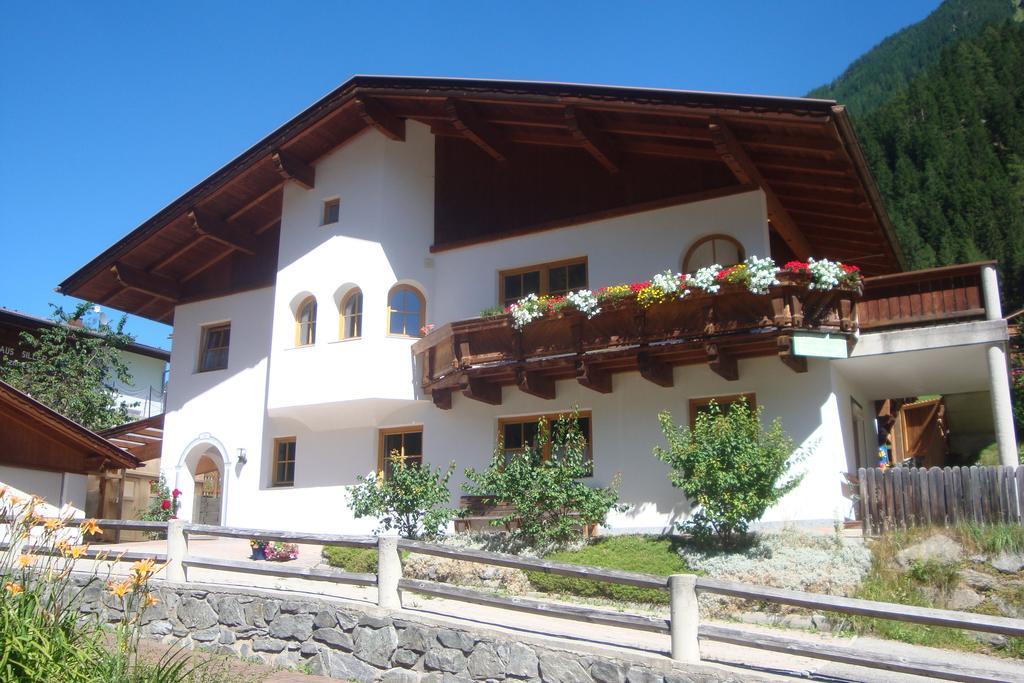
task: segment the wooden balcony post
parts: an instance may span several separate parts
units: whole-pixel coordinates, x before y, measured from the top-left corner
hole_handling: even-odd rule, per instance
[[[696,576],[691,574],[677,574],[669,577],[670,606],[671,658],[677,661],[688,663],[696,663],[700,661],[699,640],[698,641],[699,614],[696,587]]]

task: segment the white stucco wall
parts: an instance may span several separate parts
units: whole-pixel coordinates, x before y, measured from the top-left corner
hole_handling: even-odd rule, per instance
[[[81,516],[86,501],[86,475],[56,472],[0,465],[0,486],[7,487],[12,495],[33,495],[41,497],[49,505],[59,509],[69,504],[74,511],[74,516]]]
[[[155,358],[125,351],[121,355],[132,378],[131,384],[118,381],[113,382],[118,402],[126,404],[132,415],[140,419],[158,414],[163,411],[163,400],[162,393],[165,362]]]

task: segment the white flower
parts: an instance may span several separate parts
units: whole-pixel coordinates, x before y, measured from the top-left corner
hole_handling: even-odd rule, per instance
[[[809,289],[813,289],[828,291],[839,285],[840,278],[845,274],[840,264],[826,259],[816,260],[811,256],[808,260],[809,270],[813,280],[808,284]]]
[[[601,312],[597,297],[591,290],[585,289],[571,292],[566,295],[566,300],[575,308],[586,315],[588,319],[592,318]]]
[[[515,329],[520,330],[528,324],[544,316],[546,311],[546,307],[536,294],[530,294],[509,306],[509,311],[512,317],[513,325]]]
[[[666,270],[653,276],[651,280],[652,286],[659,289],[666,295],[671,295],[681,291],[682,274],[673,274],[670,270]],[[680,294],[680,298],[686,295],[687,291]]]
[[[744,262],[747,267],[747,271],[749,275],[748,287],[749,291],[755,294],[765,294],[771,286],[780,284],[777,278],[780,269],[775,263],[773,259],[769,257],[760,258],[756,256],[751,256]]]
[[[699,269],[693,276],[687,275],[687,284],[702,290],[708,293],[716,293],[720,290],[720,286],[717,281],[717,277],[722,268],[719,264],[715,264]]]

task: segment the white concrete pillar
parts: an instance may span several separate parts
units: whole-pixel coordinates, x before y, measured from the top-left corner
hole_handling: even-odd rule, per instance
[[[989,389],[995,428],[996,441],[1000,457],[1000,463],[1005,466],[1017,466],[1019,462],[1013,419],[1009,379],[1009,370],[1007,364],[1005,343],[997,342],[989,345],[986,350],[989,376]]]
[[[997,271],[995,265],[987,265],[982,268],[982,276],[981,281],[986,320],[995,320],[1003,318],[1002,313],[998,284]]]
[[[187,579],[186,569],[182,562],[188,554],[187,540],[184,530],[184,520],[171,518],[168,522],[167,533],[167,561],[165,579],[170,582],[179,583],[185,583]]]
[[[389,609],[401,609],[401,602],[399,588],[399,583],[402,573],[401,559],[398,548],[398,538],[394,536],[378,536],[378,567],[377,576],[378,598],[378,606]]]
[[[698,636],[699,616],[696,586],[696,576],[691,574],[677,574],[669,577],[670,603],[671,656],[674,660],[687,663],[696,663],[700,661],[700,656]]]

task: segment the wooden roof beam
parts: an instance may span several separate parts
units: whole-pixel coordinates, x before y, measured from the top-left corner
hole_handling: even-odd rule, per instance
[[[236,228],[229,225],[217,216],[207,211],[195,207],[187,216],[198,234],[251,256],[257,254],[257,248],[255,243],[249,236],[244,234]]]
[[[772,225],[798,258],[805,259],[811,255],[811,249],[807,239],[769,185],[734,134],[721,118],[711,117],[709,125],[714,145],[722,160],[730,169],[741,183],[752,183],[760,186],[766,197],[768,217]]]
[[[389,139],[397,141],[406,141],[406,127],[405,120],[394,115],[377,101],[366,97],[359,97],[354,100],[355,105],[361,117],[366,124],[374,127]]]
[[[452,120],[454,126],[464,137],[470,140],[496,161],[504,163],[507,159],[508,155],[504,148],[504,143],[502,138],[491,124],[481,119],[472,105],[460,101],[450,97],[445,103],[445,108]]]
[[[292,180],[308,190],[313,189],[315,185],[315,168],[293,155],[283,150],[277,150],[271,156],[272,160],[279,175],[286,180]],[[274,191],[276,187],[260,195],[259,202]]]
[[[781,361],[796,373],[806,373],[808,370],[806,356],[798,356],[793,353],[792,343],[793,341],[792,336],[784,334],[779,336],[777,340],[778,354]]]
[[[466,386],[463,390],[463,395],[469,398],[483,402],[492,405],[501,405],[502,401],[502,390],[501,386],[481,379],[469,378]]]
[[[611,173],[616,173],[620,171],[621,165],[620,155],[605,133],[598,129],[587,113],[574,106],[566,107],[565,116],[567,125],[574,139],[593,156],[595,160]]]
[[[120,262],[114,265],[112,269],[117,279],[124,286],[167,301],[177,302],[181,297],[180,287],[176,281],[168,277],[144,271]]]

